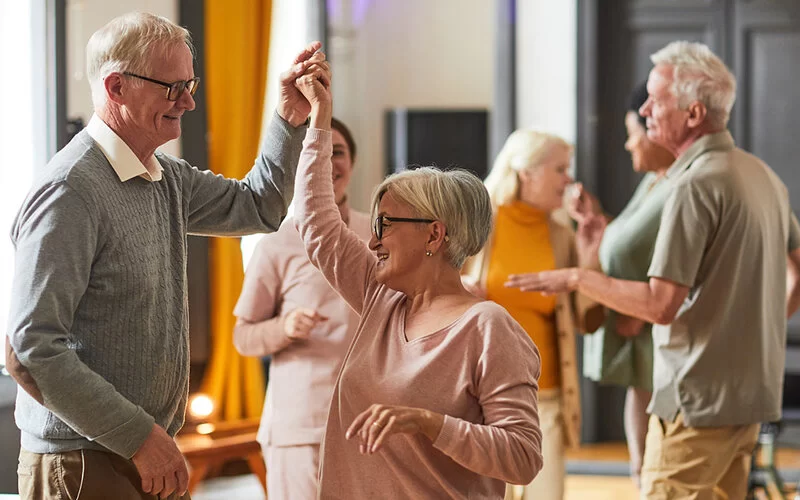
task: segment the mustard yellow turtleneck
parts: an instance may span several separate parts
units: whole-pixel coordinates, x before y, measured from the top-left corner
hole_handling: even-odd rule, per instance
[[[542,271],[555,269],[555,261],[551,244],[548,224],[549,214],[518,201],[499,207],[496,215],[494,236],[489,263],[486,285],[488,299],[502,305],[523,327],[540,350],[542,369],[539,383],[540,389],[558,388],[560,384],[557,338],[554,315],[556,296],[544,296],[535,292],[525,292],[503,286],[509,275]]]

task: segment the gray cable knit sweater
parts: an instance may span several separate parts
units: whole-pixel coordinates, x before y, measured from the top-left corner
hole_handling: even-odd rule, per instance
[[[292,128],[276,114],[270,122],[265,142],[252,170],[242,182],[195,169],[184,161],[158,152],[157,158],[164,170],[162,181],[150,182],[138,177],[122,183],[101,151],[85,130],[56,155],[35,181],[11,229],[16,251],[11,310],[9,317],[9,337],[21,363],[29,370],[44,397],[44,407],[23,391],[19,391],[15,416],[24,449],[41,454],[78,449],[106,449],[130,459],[157,423],[174,436],[183,424],[188,393],[189,345],[187,286],[187,233],[206,235],[236,235],[277,230],[293,194],[294,176],[306,127]]]

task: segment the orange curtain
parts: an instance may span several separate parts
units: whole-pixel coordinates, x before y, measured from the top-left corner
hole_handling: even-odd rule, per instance
[[[258,151],[266,80],[272,6],[271,0],[206,0],[204,4],[205,26],[205,53],[206,71],[203,82],[206,89],[209,143],[209,166],[212,171],[230,178],[242,179],[248,172]],[[243,277],[242,257],[239,238],[213,238],[210,242],[210,289],[211,353],[201,390],[211,397],[217,408],[216,417],[222,421],[258,417],[262,408],[265,392],[262,366],[259,359],[239,356],[234,347],[232,338],[235,321],[233,310],[242,287]]]

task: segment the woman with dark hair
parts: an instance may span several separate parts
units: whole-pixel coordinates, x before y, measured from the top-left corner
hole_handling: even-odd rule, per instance
[[[267,487],[270,500],[290,499],[311,500],[317,497],[319,453],[329,403],[335,380],[358,325],[358,316],[330,286],[323,275],[311,264],[292,217],[288,217],[277,232],[262,236],[248,264],[242,291],[234,312],[238,319],[234,332],[234,344],[241,354],[251,356],[272,356],[269,375],[270,383],[258,436],[267,466]],[[342,222],[366,245],[371,233],[369,215],[350,209],[345,191],[351,179],[356,153],[356,145],[349,130],[341,121],[332,118],[332,179],[334,198]]]
[[[638,111],[648,98],[645,81],[633,90],[625,120],[627,138],[625,149],[630,153],[634,171],[645,174],[630,201],[620,214],[601,232],[595,230],[605,224],[605,217],[599,209],[599,204],[588,195],[579,190],[569,204],[569,212],[578,223],[578,234],[602,234],[597,257],[604,273],[615,278],[646,281],[664,204],[671,189],[671,182],[666,173],[675,159],[671,153],[648,139],[645,120]],[[624,410],[624,424],[631,460],[631,476],[638,486],[648,424],[646,409],[652,393],[653,350],[650,324],[609,310],[604,324],[597,332],[584,338],[584,375],[597,382],[627,386]]]

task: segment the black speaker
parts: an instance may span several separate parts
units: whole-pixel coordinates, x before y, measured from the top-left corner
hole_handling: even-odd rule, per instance
[[[455,167],[466,169],[484,179],[488,172],[488,112],[484,109],[451,109],[443,110],[395,108],[385,112],[386,148],[386,175],[421,166],[434,166],[445,169]]]

